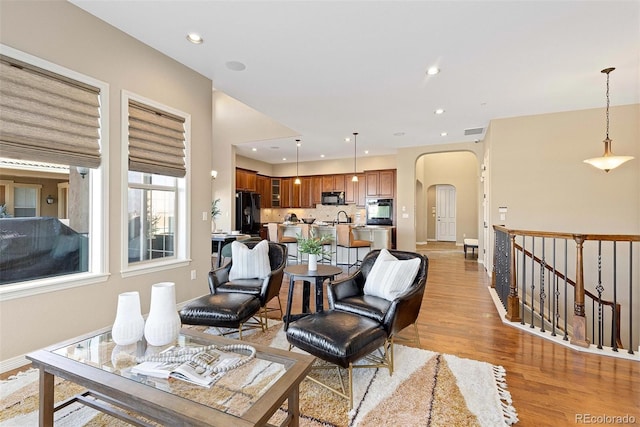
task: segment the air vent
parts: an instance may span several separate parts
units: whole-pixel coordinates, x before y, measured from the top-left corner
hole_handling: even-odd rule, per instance
[[[482,134],[483,132],[483,128],[481,127],[479,128],[473,128],[465,129],[464,134],[465,136]]]

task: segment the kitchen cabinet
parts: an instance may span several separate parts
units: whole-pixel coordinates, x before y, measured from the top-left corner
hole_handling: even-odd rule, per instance
[[[291,178],[291,202],[289,207],[293,208],[297,208],[300,207],[301,193],[301,184],[295,184],[295,178]]]
[[[280,178],[272,178],[271,181],[271,193],[270,191],[271,197],[271,205],[270,207],[274,208],[278,208],[281,206],[280,201],[280,188],[281,182]]]
[[[289,208],[293,207],[292,188],[293,182],[293,178],[280,178],[280,208]]]
[[[333,191],[344,192],[346,188],[345,185],[345,175],[341,174],[335,175],[326,175],[322,176],[322,192],[331,192]]]
[[[358,182],[352,182],[352,175],[345,175],[345,202],[350,204],[352,203],[358,206],[365,206],[366,198],[366,176],[364,173],[355,174],[358,178]]]
[[[312,200],[313,181],[312,177],[301,177],[300,194],[299,198],[300,204],[299,202],[299,207],[304,208],[309,208],[316,207]]]
[[[316,204],[321,204],[322,200],[322,195],[323,187],[322,189],[323,181],[323,176],[312,176],[311,179],[312,180],[311,187],[311,197],[312,207],[315,207]]]
[[[380,197],[393,198],[395,193],[395,170],[391,169],[390,170],[366,171],[366,197]]]
[[[257,173],[258,172],[244,169],[236,168],[236,190],[243,191],[251,191],[255,192],[257,189]]]
[[[271,199],[272,201],[271,188],[272,182],[271,178],[261,175],[257,175],[256,185],[257,191],[260,195],[260,200],[261,208],[272,208]]]

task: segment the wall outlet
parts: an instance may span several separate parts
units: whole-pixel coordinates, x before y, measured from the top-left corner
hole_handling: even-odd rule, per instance
[[[197,274],[196,270],[191,270],[190,277],[191,275],[191,280],[195,280],[197,278]]]

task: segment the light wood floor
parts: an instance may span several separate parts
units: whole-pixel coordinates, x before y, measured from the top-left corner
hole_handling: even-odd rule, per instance
[[[422,348],[503,366],[507,371],[506,379],[519,419],[518,426],[566,426],[587,424],[576,422],[577,414],[589,414],[593,416],[634,416],[636,425],[640,425],[640,362],[582,353],[550,342],[502,323],[488,291],[490,283],[483,266],[469,255],[465,261],[461,246],[430,244],[418,247],[430,260],[426,290],[418,322]],[[287,303],[288,281],[286,277],[280,294],[282,302]],[[293,307],[300,309],[299,292],[302,286],[296,286]]]

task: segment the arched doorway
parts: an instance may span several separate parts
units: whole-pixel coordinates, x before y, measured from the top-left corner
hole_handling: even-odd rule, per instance
[[[416,203],[416,242],[423,242],[439,240],[455,242],[460,246],[465,238],[479,238],[479,220],[478,213],[480,187],[479,174],[479,163],[474,153],[466,151],[458,152],[434,153],[425,154],[419,157],[416,163],[415,199]],[[441,196],[445,198],[438,204],[438,187],[442,190]],[[443,221],[444,214],[449,222]],[[438,224],[438,216],[440,216],[440,228]]]

